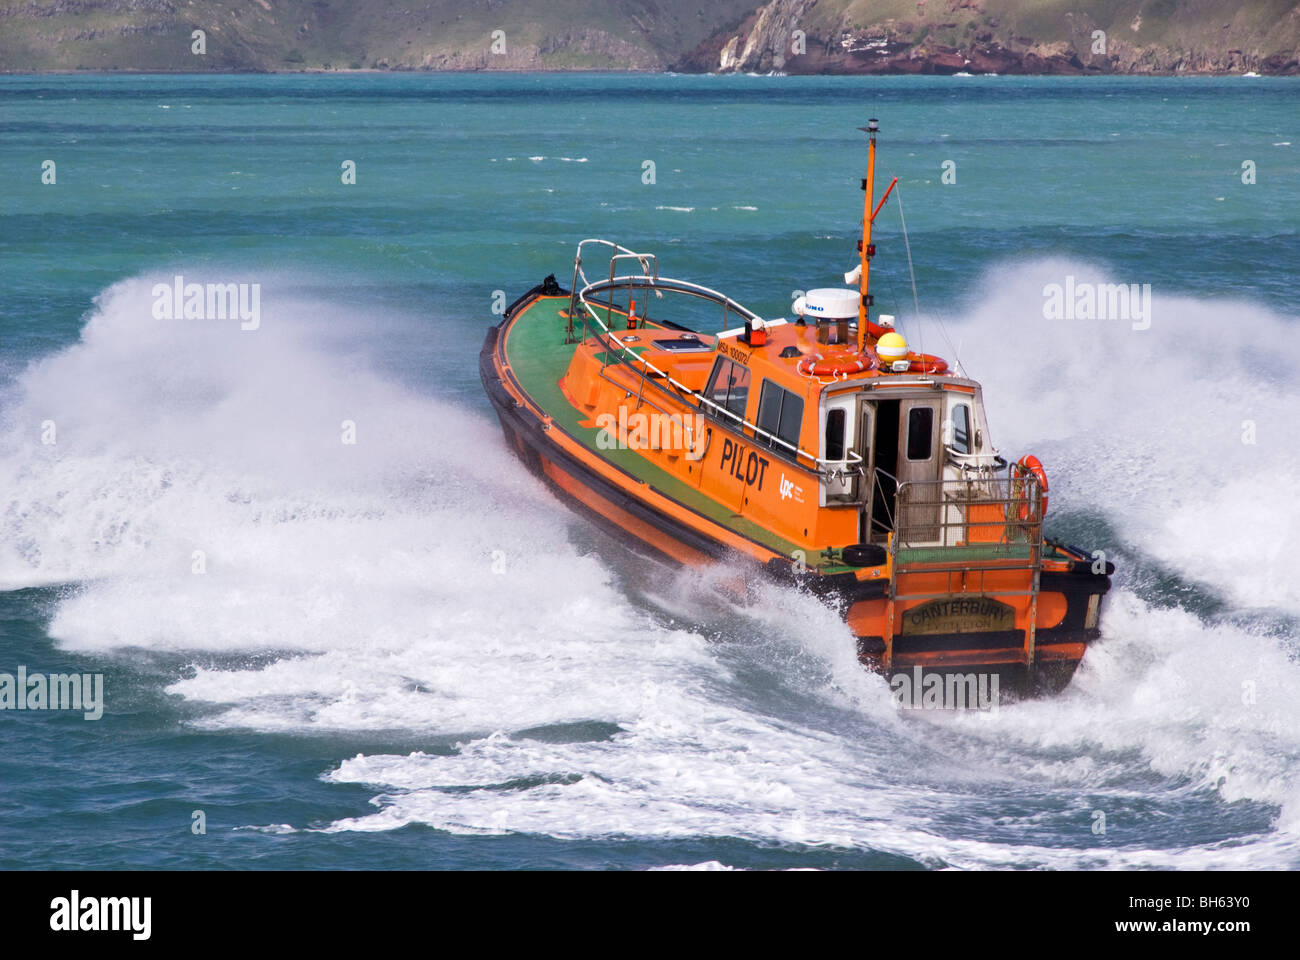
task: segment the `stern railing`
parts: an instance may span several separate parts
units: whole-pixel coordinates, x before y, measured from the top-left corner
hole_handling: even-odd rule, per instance
[[[1013,464],[1002,470],[986,469],[976,476],[930,481],[898,481],[894,499],[892,541],[896,550],[965,547],[976,548],[989,557],[1011,557],[1021,555],[1028,548],[1042,546],[1043,492],[1034,474],[1020,474]]]

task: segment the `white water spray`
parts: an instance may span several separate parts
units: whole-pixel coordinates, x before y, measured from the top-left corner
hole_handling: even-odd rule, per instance
[[[495,423],[395,384],[355,358],[374,330],[316,302],[287,300],[269,283],[259,330],[160,323],[149,315],[150,277],[106,290],[78,342],[22,372],[3,406],[0,478],[10,498],[0,523],[0,579],[8,588],[71,581],[80,586],[58,605],[50,630],[63,647],[107,656],[272,653],[270,666],[197,664],[167,690],[215,708],[205,726],[305,732],[404,730],[461,742],[454,754],[358,755],[327,774],[332,780],[374,784],[384,793],[377,813],[332,824],[331,831],[382,830],[417,821],[455,832],[680,838],[710,836],[879,850],[933,865],[1296,866],[1300,680],[1285,639],[1159,607],[1124,588],[1113,592],[1100,643],[1065,696],[941,723],[900,721],[883,682],[858,670],[843,623],[813,599],[775,586],[736,608],[744,628],[703,626],[728,617],[689,593],[737,574],[725,569],[665,577],[647,605],[681,613],[674,624],[629,601],[605,563],[569,544],[572,519],[507,453]],[[1051,472],[1054,515],[1100,514],[1123,542],[1223,596],[1234,610],[1300,614],[1300,579],[1267,551],[1296,527],[1297,511],[1282,493],[1300,477],[1284,431],[1300,388],[1291,322],[1245,304],[1215,306],[1156,295],[1151,330],[1075,326],[1038,317],[1045,275],[1088,276],[1086,265],[1037,263],[996,271],[965,332],[965,366],[985,383],[994,436],[1006,452],[1035,449]],[[1120,830],[1135,801],[1163,802],[1189,793],[1271,804],[1280,812],[1259,835],[1196,843]],[[606,740],[559,744],[523,734],[524,729],[594,720],[617,730]],[[1088,829],[1090,804],[1110,805],[1115,842],[1062,846],[1060,829]],[[985,808],[989,793],[1016,798],[1021,814]],[[710,644],[711,633],[759,637],[758,643]],[[1240,443],[1241,420],[1255,421],[1257,443]],[[41,423],[57,424],[57,444],[41,444]],[[357,443],[340,441],[343,421],[355,423]],[[1055,837],[1041,833],[1045,806],[1057,825]],[[1251,335],[1232,337],[1231,317]]]

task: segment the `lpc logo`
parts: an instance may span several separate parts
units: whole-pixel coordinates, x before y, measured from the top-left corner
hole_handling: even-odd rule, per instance
[[[148,940],[151,935],[151,897],[81,897],[78,890],[73,889],[69,898],[59,897],[51,900],[50,929],[57,932],[95,931],[99,932],[130,931],[135,940]]]

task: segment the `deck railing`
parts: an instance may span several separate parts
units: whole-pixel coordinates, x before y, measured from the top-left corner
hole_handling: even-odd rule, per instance
[[[990,469],[962,479],[899,482],[894,498],[892,543],[894,551],[913,551],[928,548],[968,547],[971,554],[992,559],[1032,559],[1042,547],[1043,492],[1036,477],[1027,473],[1022,475],[1015,465],[1009,465],[1004,472]],[[956,557],[956,553],[945,551],[946,555]]]
[[[700,299],[720,306],[722,330],[727,330],[736,319],[748,323],[762,320],[757,314],[722,293],[697,284],[660,276],[655,255],[636,252],[606,240],[583,239],[575,256],[574,282],[570,300],[567,342],[575,342],[576,324],[582,327],[581,341],[593,338],[603,347],[602,367],[614,362],[627,366],[638,378],[637,405],[644,404],[647,381],[653,391],[662,391],[710,415],[736,431],[784,452],[802,467],[824,479],[850,473],[861,474],[862,457],[851,450],[843,461],[828,461],[760,427],[677,380],[620,339],[612,328],[615,313],[630,316],[632,300],[639,294],[650,293],[657,298],[666,293]],[[586,279],[582,258],[583,246],[590,244],[612,249],[608,277],[593,282]],[[642,273],[617,274],[620,261],[633,261],[641,267]],[[613,303],[614,294],[625,294],[629,300],[626,308]],[[645,322],[644,312],[638,319]]]

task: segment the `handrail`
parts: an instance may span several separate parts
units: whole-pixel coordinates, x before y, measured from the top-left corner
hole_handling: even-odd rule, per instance
[[[597,336],[608,351],[617,353],[619,361],[631,367],[628,356],[645,368],[641,371],[642,389],[647,371],[651,376],[652,381],[660,379],[672,385],[678,394],[691,399],[699,406],[707,407],[711,413],[720,419],[729,421],[742,432],[746,429],[751,430],[755,438],[770,441],[769,446],[778,445],[790,453],[797,461],[802,458],[810,461],[815,465],[810,469],[823,478],[831,477],[844,461],[829,461],[819,458],[773,434],[685,385],[622,343],[594,312],[589,312],[588,316],[583,318],[584,329],[588,326],[588,317],[598,324],[607,336],[603,338]],[[863,460],[854,450],[849,452],[854,462],[859,463]],[[583,304],[589,311],[593,309],[584,299]]]
[[[569,309],[570,321],[570,333],[572,316],[577,307],[580,287],[578,282],[580,278],[584,287],[590,284],[582,268],[582,252],[585,245],[590,244],[595,244],[611,248],[618,252],[635,256],[635,252],[614,242],[598,238],[588,238],[579,242],[575,253],[574,266],[574,275],[570,290],[570,305]]]
[[[892,503],[890,497],[886,496],[884,488],[881,482],[882,477],[889,480],[894,484],[895,496],[899,486],[897,478],[877,466],[872,472],[872,486],[871,497],[867,502],[873,506],[870,523],[880,525],[883,532],[892,532],[895,528],[895,511],[896,503]],[[877,492],[880,496],[880,501],[885,511],[887,524],[881,524],[874,516],[874,505]]]
[[[672,292],[695,296],[717,303],[751,321],[762,320],[760,316],[722,293],[707,287],[678,279],[640,274],[622,274],[588,284],[579,291],[578,297],[586,306],[585,295],[621,288],[628,285],[633,285],[647,289],[662,289]],[[639,257],[652,255],[633,255]]]
[[[954,545],[951,533],[956,530],[959,543],[996,547],[1028,546],[1031,550],[1042,547],[1043,491],[1034,475],[1013,476],[1009,466],[1005,475],[997,473],[971,478],[899,482],[894,498],[892,549],[915,545]],[[972,538],[972,531],[1002,528],[997,539]],[[973,507],[996,507],[996,515],[986,519],[975,519]],[[1024,516],[1016,515],[1023,509],[1027,511]]]
[[[595,333],[608,353],[615,353],[619,361],[632,367],[632,360],[641,365],[642,391],[647,373],[654,380],[662,380],[672,386],[683,399],[689,398],[699,407],[708,409],[717,417],[734,421],[742,432],[748,428],[756,439],[763,439],[770,447],[779,446],[793,456],[796,462],[806,460],[814,464],[810,469],[824,479],[843,469],[844,460],[829,461],[820,458],[752,423],[680,382],[620,341],[588,300],[588,296],[625,287],[631,292],[635,288],[694,296],[722,305],[725,315],[732,310],[749,321],[760,321],[760,316],[724,294],[699,284],[659,276],[656,255],[638,253],[611,241],[590,238],[580,242],[575,257],[575,279],[570,312],[570,318],[579,303],[583,309],[584,339],[591,320],[605,334]],[[584,245],[593,243],[609,247],[617,252],[611,257],[609,278],[594,282],[588,281],[582,267],[582,250]],[[636,259],[645,271],[654,261],[654,273],[615,275],[615,263],[623,259]],[[861,456],[850,450],[851,457],[859,464],[863,461]],[[580,289],[576,284],[579,278],[585,283]],[[612,301],[604,307],[612,310]]]

